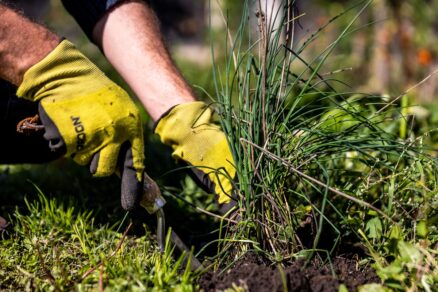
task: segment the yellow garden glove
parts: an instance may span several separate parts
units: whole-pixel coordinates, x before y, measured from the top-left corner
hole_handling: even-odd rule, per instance
[[[213,122],[213,114],[212,109],[202,102],[192,102],[178,105],[174,107],[161,118],[156,125],[155,132],[160,136],[161,142],[172,147],[173,151],[172,155],[175,159],[184,161],[190,165],[196,167],[192,170],[202,184],[208,189],[218,195],[218,199],[219,203],[226,203],[230,202],[233,187],[232,182],[236,174],[234,162],[226,137],[218,125]]]
[[[109,79],[88,59],[76,49],[74,45],[64,39],[59,45],[42,60],[33,66],[24,74],[23,81],[17,91],[17,96],[39,103],[39,114],[45,129],[44,137],[49,141],[49,147],[54,151],[63,151],[81,165],[90,164],[90,171],[96,176],[107,176],[115,172],[118,165],[122,173],[122,207],[126,209],[132,209],[138,201],[142,186],[142,176],[144,168],[144,156],[143,133],[138,109],[130,98],[127,93]]]

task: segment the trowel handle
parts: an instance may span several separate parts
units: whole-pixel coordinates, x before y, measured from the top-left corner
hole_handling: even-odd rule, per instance
[[[142,197],[140,201],[140,205],[146,209],[149,214],[155,213],[164,206],[166,202],[164,198],[162,197],[161,192],[156,182],[149,177],[145,171],[142,176],[144,181],[143,186],[143,193]]]

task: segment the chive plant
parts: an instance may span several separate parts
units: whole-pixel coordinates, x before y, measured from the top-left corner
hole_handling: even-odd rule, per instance
[[[227,45],[225,68],[216,61],[214,79],[216,90],[216,104],[222,117],[221,121],[235,160],[238,179],[235,183],[235,199],[238,206],[229,214],[239,220],[223,223],[228,226],[223,233],[218,256],[224,263],[250,250],[260,252],[274,262],[291,260],[301,255],[310,256],[330,253],[343,242],[361,242],[381,256],[379,260],[385,262],[391,237],[399,229],[398,240],[415,240],[416,234],[411,222],[429,222],[436,213],[436,161],[429,156],[430,152],[423,144],[424,137],[417,135],[408,127],[406,138],[401,136],[400,125],[409,125],[396,100],[380,95],[353,92],[339,80],[326,79],[319,73],[336,47],[356,30],[355,21],[370,5],[372,1],[362,1],[333,18],[302,42],[294,40],[294,30],[301,15],[291,7],[294,1],[283,2],[284,16],[277,12],[270,16],[264,15],[264,2],[256,2],[257,11],[250,11],[250,1],[245,1],[240,26],[233,33],[230,28],[225,41]],[[335,40],[316,57],[303,56],[307,47],[316,42],[325,29],[342,17],[350,17],[348,23]],[[248,21],[253,12],[258,19],[258,32],[256,38]],[[275,28],[272,19],[281,17],[283,25]],[[436,243],[436,228],[427,223],[429,235],[434,233]],[[213,47],[213,60],[216,53]]]

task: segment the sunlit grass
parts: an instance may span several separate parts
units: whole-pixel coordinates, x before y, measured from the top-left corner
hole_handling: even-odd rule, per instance
[[[172,250],[168,244],[164,255],[159,252],[154,239],[148,229],[145,236],[140,237],[132,236],[126,234],[127,223],[123,224],[124,232],[116,230],[123,225],[112,226],[95,224],[92,211],[82,212],[75,210],[74,206],[66,205],[58,202],[54,199],[48,199],[41,193],[38,200],[31,203],[27,202],[27,216],[17,211],[12,216],[12,227],[0,242],[0,288],[15,290],[33,289],[40,290],[93,290],[107,288],[113,290],[144,290],[151,288],[160,291],[167,289],[171,290],[190,291],[194,289],[192,273],[181,262],[173,259]]]

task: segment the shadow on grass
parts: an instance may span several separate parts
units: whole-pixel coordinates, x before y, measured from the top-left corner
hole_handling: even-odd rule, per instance
[[[38,187],[47,199],[54,199],[65,206],[74,206],[75,212],[92,212],[93,221],[97,224],[112,226],[122,232],[131,219],[133,223],[130,235],[143,236],[145,233],[145,224],[155,233],[156,220],[154,215],[150,215],[140,207],[130,212],[127,220],[121,224],[126,212],[120,206],[120,179],[115,175],[102,178],[93,178],[86,167],[79,166],[69,159],[60,159],[51,163],[36,165],[0,165],[0,215],[10,222],[14,222],[13,214],[16,209],[23,215],[29,212],[25,202],[25,198],[29,203],[39,199]],[[195,246],[196,251],[218,235],[210,231],[217,229],[217,223],[207,216],[199,214],[193,208],[174,197],[168,197],[165,208],[167,226],[171,226],[181,237],[188,246]],[[174,188],[178,194],[185,192],[185,196],[192,200],[190,192],[197,192],[197,199],[202,203],[204,194],[200,194],[200,190],[196,187],[188,191],[184,189],[184,182],[188,179],[185,171],[178,171],[165,175],[176,166],[170,158],[169,150],[157,145],[153,141],[146,147],[146,169],[153,178],[158,180],[159,185]],[[211,252],[216,251],[213,246]],[[10,225],[8,229],[13,229]]]

